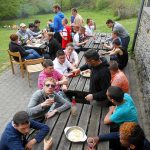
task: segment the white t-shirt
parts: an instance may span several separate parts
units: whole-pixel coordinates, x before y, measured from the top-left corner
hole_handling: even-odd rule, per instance
[[[74,48],[74,49],[78,49],[81,48],[77,46],[77,43],[79,43],[79,33],[77,32],[74,36],[73,40]]]
[[[94,28],[96,27],[92,26],[85,25],[86,31],[85,32],[87,36],[93,36]]]
[[[67,69],[70,68],[72,68],[72,64],[66,59],[65,58],[65,62],[62,64],[59,63],[58,58],[55,58],[54,62],[53,60],[54,65],[54,69],[55,69],[60,73],[62,74],[67,73]]]
[[[72,64],[76,64],[77,66],[79,61],[78,54],[73,50],[70,56],[67,55],[65,51],[66,50],[64,50],[66,57],[66,59]]]

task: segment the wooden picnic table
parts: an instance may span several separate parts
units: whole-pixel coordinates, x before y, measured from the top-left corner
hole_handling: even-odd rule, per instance
[[[95,33],[94,37],[90,37],[89,41],[85,44],[84,48],[89,49],[91,49],[100,50],[98,49],[102,50],[106,50],[108,49],[103,46],[103,45],[107,39],[111,38],[111,34],[109,33]],[[110,44],[110,42],[108,41],[105,43]]]
[[[87,147],[86,141],[81,143],[73,143],[68,140],[67,139],[64,133],[64,131],[65,127],[76,126],[78,126],[82,128],[85,132],[88,137],[91,136],[96,136],[100,134],[109,133],[110,131],[110,127],[106,125],[103,124],[104,117],[108,111],[107,108],[103,107],[95,102],[93,105],[83,104],[78,104],[77,102],[77,106],[78,112],[77,116],[72,116],[70,110],[65,111],[60,114],[55,115],[54,117],[47,120],[46,123],[50,128],[49,135],[49,136],[53,137],[53,145],[51,150],[86,150],[86,145]],[[97,150],[109,150],[109,142],[103,142],[98,145]],[[33,149],[34,150],[42,150],[43,148],[43,142],[40,143],[35,145]]]

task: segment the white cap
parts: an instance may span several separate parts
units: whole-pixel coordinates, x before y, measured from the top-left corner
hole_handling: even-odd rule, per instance
[[[20,27],[26,27],[26,24],[22,23],[21,22]]]

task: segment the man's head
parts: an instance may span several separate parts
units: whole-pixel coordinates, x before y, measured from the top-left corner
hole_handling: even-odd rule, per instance
[[[16,34],[11,34],[10,36],[10,40],[14,42],[18,42],[18,35]]]
[[[13,118],[13,124],[14,128],[20,132],[21,133],[25,135],[28,133],[29,133],[30,128],[30,124],[29,117],[27,113],[28,112],[22,111],[20,111],[16,113]]]
[[[53,12],[56,13],[62,10],[61,9],[61,8],[59,4],[55,4],[54,6],[53,4]]]
[[[65,18],[63,19],[62,20],[62,25],[64,26],[68,24],[68,20],[69,19]]]
[[[121,104],[123,101],[124,94],[123,90],[119,87],[115,86],[110,86],[108,89],[106,94],[108,99],[114,104],[117,105]]]
[[[32,23],[29,24],[29,28],[32,32],[34,29],[35,25]]]
[[[71,14],[74,16],[78,15],[76,14],[78,13],[76,8],[72,8],[71,10]]]
[[[116,73],[116,71],[117,73],[119,69],[117,61],[113,60],[112,59],[109,63],[109,67],[111,74],[112,75]]]
[[[114,21],[110,19],[109,18],[106,22],[106,24],[108,28],[112,28],[114,24]]]
[[[144,142],[145,136],[143,131],[139,125],[137,123],[133,122],[127,122],[123,123],[120,127],[120,143],[125,147],[127,147],[131,149],[136,149],[141,150],[144,144]]]
[[[46,73],[50,73],[54,71],[54,67],[53,62],[51,59],[48,59],[44,60],[43,64],[42,64],[44,68],[44,72]]]
[[[49,94],[53,94],[55,90],[56,82],[56,80],[54,78],[50,77],[49,77],[44,80],[44,84],[43,88],[46,94],[48,95]]]
[[[20,25],[20,29],[25,32],[26,30],[26,24],[22,23]]]
[[[58,50],[56,54],[57,58],[59,63],[62,64],[64,63],[66,58],[65,54],[63,50]]]
[[[47,35],[48,40],[52,39],[54,35],[54,33],[52,32],[48,32]]]
[[[72,43],[68,43],[66,47],[66,52],[71,55],[72,51],[73,53],[74,47]]]
[[[39,27],[40,25],[40,20],[35,20],[34,23],[35,27]]]
[[[92,19],[88,18],[86,22],[88,24],[86,25],[92,26],[93,24],[93,23]]]
[[[114,40],[112,44],[113,44],[114,48],[117,48],[121,46],[121,43],[119,39],[118,38]]]
[[[93,66],[97,66],[97,64],[101,62],[100,59],[100,57],[97,51],[90,49],[84,53],[84,56],[87,64]]]
[[[85,29],[86,31],[85,27],[81,26],[79,29],[79,31],[81,34],[85,34]]]

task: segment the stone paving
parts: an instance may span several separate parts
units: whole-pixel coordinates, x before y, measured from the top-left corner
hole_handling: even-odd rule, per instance
[[[32,83],[31,89],[28,84],[27,74],[25,72],[25,77],[26,78],[22,79],[20,71],[19,66],[16,65],[15,68],[15,75],[13,75],[10,68],[7,69],[7,70],[0,74],[0,135],[7,123],[17,111],[24,110],[25,110],[30,98],[32,94],[37,88],[37,84],[38,74],[40,73],[32,73],[31,76],[31,85]]]

